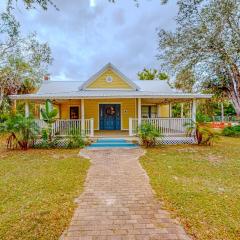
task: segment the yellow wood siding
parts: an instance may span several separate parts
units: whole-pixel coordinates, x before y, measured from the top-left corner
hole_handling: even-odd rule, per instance
[[[99,104],[104,104],[113,103],[120,104],[121,106],[121,126],[122,130],[124,129],[128,129],[129,127],[129,118],[135,118],[136,116],[136,110],[135,106],[136,100],[134,99],[92,99],[90,100],[86,99],[84,100],[85,112],[85,119],[95,118],[94,119],[94,127],[95,129],[99,129]],[[65,102],[60,104],[61,119],[69,119],[70,117],[70,106],[81,106],[81,100],[77,100],[75,101],[71,101]]]
[[[170,113],[169,112],[169,104],[165,104],[167,105],[161,105],[160,108],[160,117],[169,117]]]
[[[99,104],[104,104],[113,103],[120,104],[121,106],[121,128],[122,130],[126,129],[126,131],[129,127],[129,118],[137,118],[137,116],[136,99],[86,99],[84,100],[85,112],[85,119],[88,119],[93,118],[94,120],[94,130],[99,129]],[[61,119],[69,119],[70,117],[70,106],[79,106],[79,113],[81,109],[81,100],[68,100],[70,101],[62,102],[60,105],[60,115]],[[167,104],[165,105],[161,105],[160,110],[160,117],[169,117],[169,105]]]
[[[103,73],[94,81],[86,88],[88,89],[132,89],[132,87],[124,80],[117,74],[113,71],[110,69],[108,70],[107,70]],[[112,78],[112,82],[107,82],[106,79],[109,76],[113,77]]]
[[[68,100],[68,101],[61,103],[59,108],[60,110],[60,118],[63,119],[70,119],[70,106],[78,106],[79,108],[79,114],[80,112],[81,100]]]
[[[105,99],[107,100],[101,99],[98,99],[94,100],[85,100],[85,119],[94,118],[94,127],[95,129],[99,129],[99,104],[105,104],[112,103],[121,104],[121,126],[122,130],[130,128],[129,127],[129,118],[133,118],[136,116],[135,113],[136,112],[135,105],[135,99]]]

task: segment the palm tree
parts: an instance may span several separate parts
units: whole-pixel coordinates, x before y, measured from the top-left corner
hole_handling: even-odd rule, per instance
[[[205,122],[205,116],[201,115],[202,114],[197,114],[196,122],[192,121],[191,123],[186,124],[187,130],[187,134],[188,136],[192,136],[193,134],[197,137],[196,138],[198,145],[202,144],[203,145],[212,145],[214,141],[218,139],[218,136],[214,131],[209,125],[209,124]]]
[[[39,132],[39,128],[35,122],[31,117],[25,117],[20,114],[16,114],[18,115],[10,116],[7,119],[7,120],[0,124],[0,133],[8,133],[10,134],[8,138],[7,139],[7,148],[12,149],[17,148],[18,145],[22,150],[27,150],[32,142],[36,139]]]
[[[56,117],[58,113],[58,110],[53,108],[51,101],[48,99],[45,104],[45,109],[41,109],[41,115],[43,119],[43,121],[47,123],[48,126],[47,133],[49,141],[51,142],[52,138],[52,124],[56,121]]]

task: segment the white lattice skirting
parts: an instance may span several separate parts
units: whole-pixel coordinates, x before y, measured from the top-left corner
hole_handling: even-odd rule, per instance
[[[195,144],[196,142],[196,141],[195,137],[179,137],[168,136],[161,138],[157,139],[157,144]]]
[[[170,145],[173,144],[171,145],[182,144],[196,144],[197,142],[195,138],[196,137],[189,137],[177,136],[179,137],[175,136],[164,136],[166,137],[159,138],[157,139],[156,144],[157,145],[166,144]],[[141,141],[139,138],[139,143],[141,146]]]

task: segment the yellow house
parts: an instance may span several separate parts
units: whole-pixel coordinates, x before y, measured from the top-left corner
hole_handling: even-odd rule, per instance
[[[49,98],[59,110],[59,117],[54,126],[54,131],[60,135],[66,134],[66,128],[79,128],[91,137],[98,136],[110,133],[123,133],[132,136],[137,134],[137,126],[145,122],[149,122],[154,125],[166,136],[177,136],[185,133],[185,123],[195,119],[196,111],[196,99],[210,98],[212,95],[200,94],[188,94],[174,90],[168,85],[167,81],[153,80],[133,80],[128,78],[113,65],[109,63],[89,79],[85,81],[63,81],[45,80],[36,94],[16,95],[10,96],[14,100],[25,100],[25,112],[28,117],[29,113],[29,102],[33,102],[39,104],[39,108]],[[172,111],[173,104],[181,103],[181,116],[174,117]],[[188,105],[188,111],[182,107]],[[41,115],[37,117],[41,120]]]

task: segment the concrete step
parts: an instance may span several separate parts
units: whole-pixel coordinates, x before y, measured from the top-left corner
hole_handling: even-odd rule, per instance
[[[88,149],[95,148],[133,148],[138,147],[138,145],[127,141],[124,139],[98,139],[97,141],[93,143],[89,146],[87,147]]]

